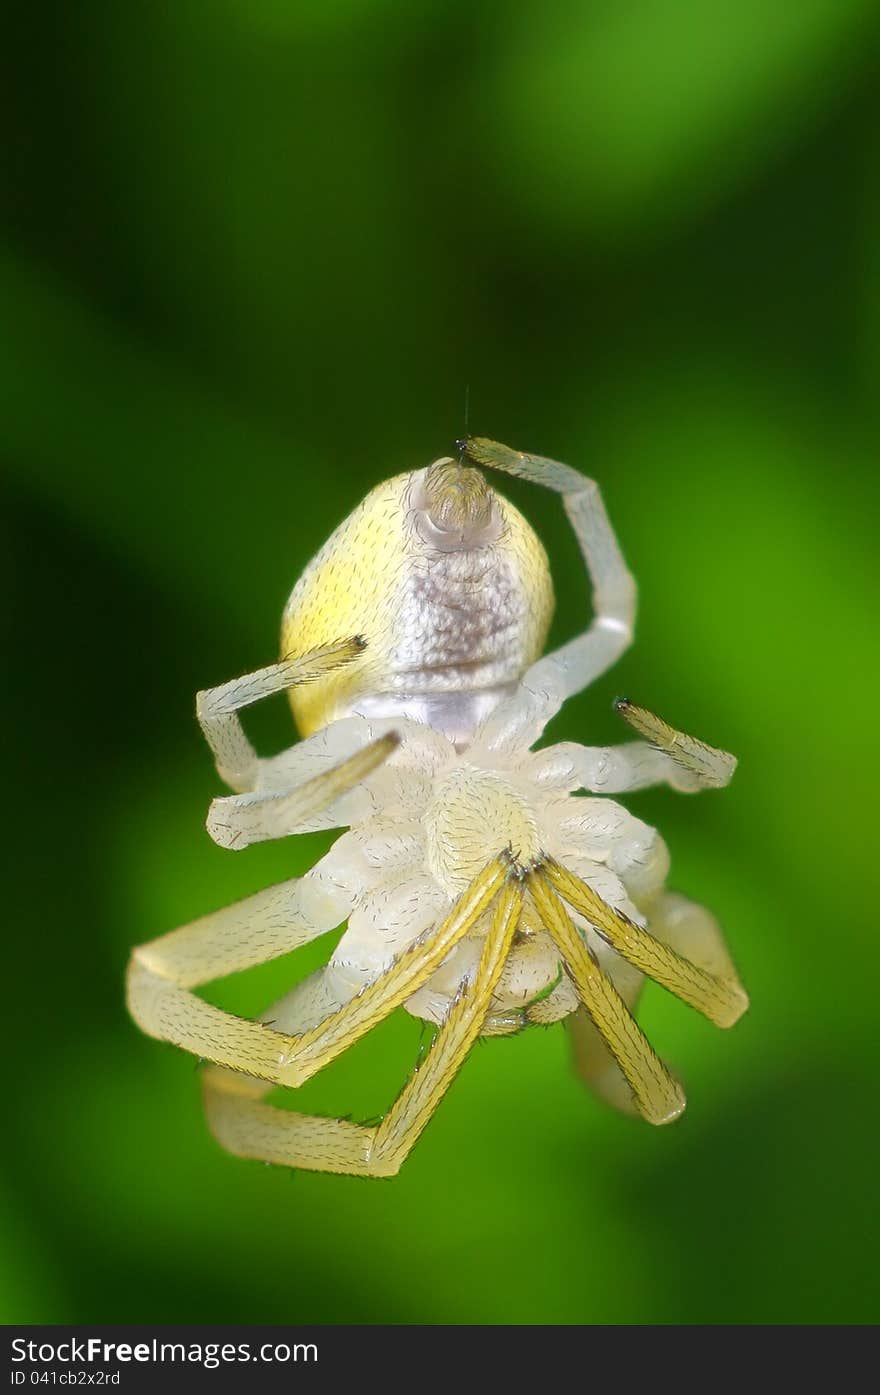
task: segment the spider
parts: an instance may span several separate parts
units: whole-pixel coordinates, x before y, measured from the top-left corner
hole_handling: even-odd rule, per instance
[[[660,835],[608,796],[663,782],[684,793],[728,784],[737,762],[623,698],[616,709],[642,739],[599,749],[568,743],[532,750],[561,705],[607,670],[631,643],[637,594],[595,484],[568,466],[470,436],[457,444],[460,454],[379,484],[330,538],[297,582],[284,611],[280,662],[197,695],[197,716],[222,778],[235,793],[212,801],[206,826],[216,843],[232,849],[309,830],[347,828],[312,870],[134,949],[128,973],[128,1007],[142,1030],[204,1058],[203,1091],[209,1125],[220,1143],[235,1154],[299,1168],[385,1178],[398,1172],[479,1036],[501,1036],[568,1018],[578,1073],[607,1101],[656,1125],[672,1121],[686,1105],[681,1087],[650,1046],[631,1013],[647,975],[722,1027],[732,1026],[749,1004],[711,913],[664,888],[670,859]],[[437,1028],[431,1048],[378,1125],[304,1115],[265,1102],[273,1086],[298,1087],[400,1006]],[[591,579],[594,616],[585,632],[546,657],[542,655],[554,603],[547,556],[529,524],[476,467],[513,475],[560,493]],[[212,980],[280,956],[348,922],[330,961],[252,1022],[204,1002],[192,991]],[[302,741],[272,758],[259,758],[240,723],[241,709],[286,689]]]

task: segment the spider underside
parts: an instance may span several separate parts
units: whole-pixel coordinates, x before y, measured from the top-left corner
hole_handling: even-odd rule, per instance
[[[631,1014],[644,976],[651,977],[720,1026],[733,1025],[748,1004],[716,923],[707,911],[664,889],[668,858],[660,836],[606,796],[664,782],[683,792],[727,784],[736,762],[625,700],[617,708],[643,740],[598,749],[566,744],[531,749],[566,698],[594,681],[630,643],[636,593],[594,484],[566,466],[472,438],[462,445],[470,461],[546,485],[562,495],[592,579],[595,617],[584,634],[542,659],[534,619],[520,623],[521,651],[510,656],[512,626],[465,615],[461,625],[484,666],[474,687],[474,662],[447,664],[446,689],[408,669],[400,691],[384,692],[399,663],[400,644],[379,661],[385,634],[370,619],[344,640],[324,636],[279,663],[199,695],[198,715],[222,776],[236,793],[213,801],[207,825],[216,842],[230,848],[319,828],[349,828],[307,876],[268,889],[134,950],[127,980],[130,1011],[145,1031],[207,1060],[202,1079],[208,1120],[218,1140],[233,1153],[294,1167],[367,1176],[393,1176],[405,1160],[479,1035],[504,1035],[534,1023],[570,1020],[576,1069],[606,1100],[659,1125],[678,1117],[685,1103],[681,1087],[654,1052]],[[424,598],[438,574],[455,595],[468,594],[470,560],[479,553],[482,590],[492,592],[494,615],[518,614],[509,597],[543,584],[529,539],[520,542],[513,510],[450,460],[404,480],[407,526],[421,606],[415,646],[450,644],[433,594],[426,628]],[[295,1113],[265,1103],[271,1088],[304,1083],[402,1004],[438,1027],[433,1045],[384,1118],[375,1126]],[[282,955],[345,922],[349,924],[328,966],[299,985],[254,1023],[201,1001],[194,990],[212,980]],[[306,740],[268,761],[257,757],[240,723],[240,709],[283,689],[290,691]],[[319,553],[321,597],[331,593],[340,550],[336,534],[327,564]],[[339,532],[351,553],[359,547],[356,513]],[[396,607],[397,622],[405,632],[410,613]]]

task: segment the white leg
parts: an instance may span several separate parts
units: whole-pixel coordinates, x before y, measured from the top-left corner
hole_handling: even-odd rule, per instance
[[[561,705],[562,701],[585,688],[616,662],[632,640],[636,608],[636,587],[605,511],[598,486],[567,465],[545,458],[523,453],[484,438],[470,437],[458,443],[469,459],[485,467],[495,469],[560,493],[581,549],[592,584],[593,620],[586,632],[534,664],[524,677],[524,686],[532,693],[546,692]]]
[[[262,1097],[268,1087],[231,1071],[209,1066],[203,1073],[203,1098],[208,1124],[217,1141],[228,1151],[238,1156],[299,1168],[339,1174],[370,1176],[367,1156],[376,1130],[345,1120],[310,1116],[274,1107],[263,1102]]]
[[[218,772],[226,784],[238,791],[254,789],[258,781],[259,759],[243,728],[238,712],[267,697],[303,683],[312,682],[358,657],[365,649],[365,640],[354,637],[312,651],[303,656],[290,656],[277,663],[197,694],[196,705],[197,718],[214,755]]]
[[[681,792],[723,787],[730,782],[737,765],[735,757],[672,727],[661,718],[625,699],[619,699],[614,707],[626,722],[648,739],[609,747],[585,747],[575,743],[560,743],[532,754],[527,765],[528,776],[547,789],[570,792],[579,789],[601,794],[618,794],[664,783]]]
[[[539,781],[544,788],[570,791],[581,790],[599,794],[619,794],[665,784],[680,792],[693,792],[708,787],[697,772],[687,770],[667,753],[644,742],[632,742],[606,747],[585,747],[575,743],[564,742],[533,753],[527,768],[529,777]]]
[[[251,844],[322,828],[339,827],[351,822],[352,812],[344,806],[344,797],[357,790],[367,776],[383,764],[400,744],[399,737],[393,731],[375,740],[343,761],[291,789],[280,793],[260,791],[219,798],[212,801],[206,823],[209,834],[216,843],[228,849],[241,850]]]
[[[704,907],[675,892],[665,892],[652,906],[649,912],[649,931],[653,937],[702,970],[718,979],[738,982],[737,971],[728,950],[718,922],[712,913]]]
[[[282,883],[167,934],[133,950],[127,974],[128,1008],[133,1018],[147,1034],[268,1078],[277,1073],[278,1063],[290,1047],[291,1038],[257,1023],[246,1022],[201,1001],[189,990],[283,955],[338,926],[352,912],[352,894],[323,876],[326,867],[333,872],[332,852],[305,877]]]
[[[132,960],[183,988],[195,987],[274,959],[333,929],[347,919],[355,905],[352,893],[324,873],[335,871],[332,852],[303,877],[280,883],[137,947],[132,952]]]
[[[366,986],[366,979],[348,978],[333,965],[327,964],[318,969],[260,1014],[260,1020],[277,1030],[292,1036],[304,1033],[341,1009]]]

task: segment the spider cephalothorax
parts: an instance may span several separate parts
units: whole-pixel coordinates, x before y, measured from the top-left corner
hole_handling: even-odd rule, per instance
[[[748,1005],[716,923],[708,911],[664,889],[669,858],[661,837],[608,796],[663,781],[684,792],[728,783],[736,762],[625,700],[617,709],[645,740],[600,749],[567,744],[532,749],[563,702],[611,665],[631,640],[636,594],[594,484],[564,465],[471,437],[459,446],[471,461],[543,484],[562,493],[593,581],[594,621],[583,635],[541,660],[553,602],[546,555],[526,521],[475,469],[447,459],[379,486],[329,540],[293,591],[284,616],[281,663],[199,695],[198,715],[223,777],[237,793],[213,801],[207,827],[226,848],[320,828],[348,828],[312,871],[136,949],[129,970],[129,1008],[144,1030],[206,1058],[205,1099],[213,1131],[235,1153],[299,1167],[388,1176],[398,1170],[477,1037],[570,1019],[578,1072],[606,1099],[659,1125],[685,1108],[681,1087],[654,1053],[631,1014],[646,974],[723,1027],[735,1022]],[[372,1127],[275,1109],[260,1098],[274,1085],[300,1085],[400,1005],[439,1028],[433,1047],[380,1124]],[[329,962],[252,1023],[196,998],[194,987],[279,955],[345,922],[346,928]],[[305,740],[274,758],[259,760],[240,725],[239,709],[286,688]]]

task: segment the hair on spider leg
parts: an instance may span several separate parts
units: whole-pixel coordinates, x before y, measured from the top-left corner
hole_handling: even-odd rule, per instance
[[[223,846],[229,850],[233,850],[241,841],[244,835],[242,829],[237,829],[230,823],[216,819],[213,824],[213,828],[219,831],[223,831],[223,836],[225,840]]]
[[[439,1029],[436,1024],[421,1018],[421,1024],[413,1070],[418,1070],[434,1043]]]
[[[368,647],[369,642],[366,636],[359,633],[318,647],[303,654],[292,652],[283,656],[284,660],[301,660],[313,658],[317,661],[313,670],[302,674],[300,684],[308,684],[323,680],[327,674],[345,666],[361,656]]]
[[[508,876],[520,882],[524,882],[529,873],[542,865],[544,860],[543,855],[526,863],[522,862],[518,854],[514,852],[512,844],[508,844],[498,855],[502,862],[506,864]]]

